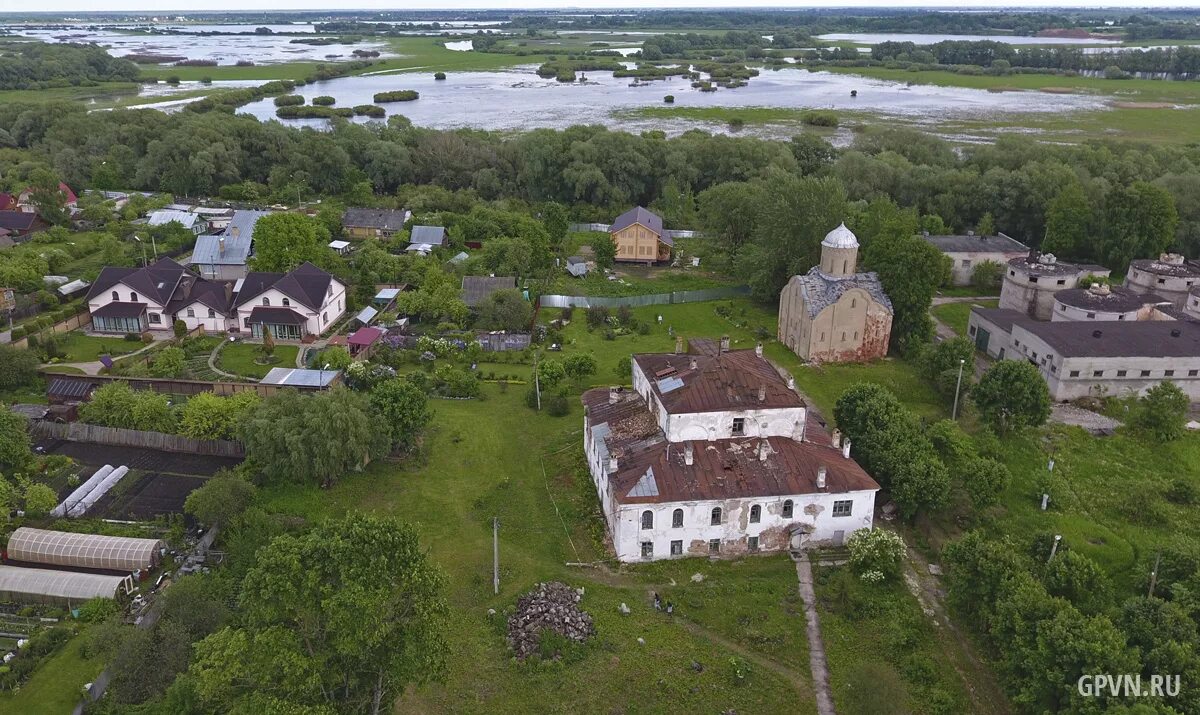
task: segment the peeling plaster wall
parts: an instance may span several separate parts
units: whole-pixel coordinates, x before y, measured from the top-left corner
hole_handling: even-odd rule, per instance
[[[671,558],[671,541],[681,541],[684,556],[709,556],[709,539],[722,540],[720,556],[734,556],[748,552],[747,536],[759,536],[759,551],[771,551],[789,548],[788,527],[796,523],[806,524],[812,529],[801,545],[835,544],[839,536],[842,541],[855,531],[872,526],[875,491],[860,491],[840,494],[827,493],[751,499],[616,505],[616,513],[605,510],[619,561],[630,562]],[[852,500],[851,516],[832,517],[833,502]],[[641,529],[642,513],[648,510],[653,513],[653,528]],[[786,520],[782,515],[784,499],[791,499],[794,504],[792,517]],[[641,542],[653,542],[653,554],[648,560],[641,557]],[[721,525],[711,525],[711,512],[715,506],[723,509]],[[683,509],[683,527],[672,527],[672,516],[675,509]],[[756,504],[761,507],[761,520],[757,524],[749,521],[751,507]]]
[[[726,439],[734,437],[733,430],[734,418],[745,419],[743,437],[779,436],[792,438],[798,424],[803,426],[806,418],[805,407],[776,409],[670,414],[665,425],[661,424],[669,442],[693,440]]]

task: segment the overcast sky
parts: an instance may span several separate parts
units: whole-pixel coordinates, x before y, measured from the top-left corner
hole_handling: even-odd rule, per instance
[[[236,10],[246,11],[287,9],[318,10],[383,9],[387,10],[430,9],[558,8],[571,7],[602,8],[727,7],[743,5],[728,0],[596,0],[586,3],[566,5],[560,0],[448,0],[436,2],[421,0],[406,2],[394,0],[348,0],[344,4],[327,0],[108,0],[102,3],[95,0],[0,0],[0,12],[60,11],[137,11],[164,15],[185,14],[189,11]],[[867,0],[768,0],[761,5],[773,7],[930,7],[979,10],[986,5],[960,0],[931,0],[919,4],[909,1]],[[1073,0],[1063,0],[1052,5],[1056,7],[1098,7],[1129,8],[1153,6],[1200,7],[1200,0],[1178,0],[1160,3],[1114,0],[1102,3]],[[1048,7],[1045,0],[1011,0],[1007,2],[986,4],[995,7]],[[173,12],[162,8],[176,8]]]

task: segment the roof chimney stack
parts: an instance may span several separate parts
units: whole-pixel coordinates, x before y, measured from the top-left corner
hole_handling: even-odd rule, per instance
[[[766,439],[760,439],[758,450],[758,460],[762,462],[766,461],[769,451],[769,446]]]
[[[618,460],[616,456],[610,456],[608,462],[608,468],[609,474],[615,473],[618,469],[619,464]]]
[[[693,466],[694,462],[694,449],[691,442],[686,442],[684,450],[684,462],[686,466]]]
[[[840,448],[841,446],[842,436],[840,430],[836,429],[832,432],[831,441],[833,448]]]
[[[766,396],[766,386],[761,384],[758,390],[758,402],[765,402]]]
[[[225,252],[225,239],[223,235],[218,238],[218,243],[219,255],[223,256]]]
[[[609,404],[616,404],[619,400],[619,396],[620,388],[616,386],[610,386],[609,391]]]
[[[801,406],[798,420],[793,424],[793,440],[800,442],[804,442],[807,422],[807,409]]]
[[[842,454],[844,459],[849,459],[850,455],[851,444],[851,440],[846,439],[842,446]]]
[[[717,437],[716,436],[716,431],[715,427],[708,427],[708,441],[716,441]]]
[[[826,484],[827,470],[825,466],[819,466],[817,473],[817,488],[823,490],[826,488]]]
[[[683,354],[683,336],[676,336],[675,347],[675,354]]]
[[[795,380],[793,376],[789,376],[787,382],[787,386],[789,390],[795,390]]]
[[[755,350],[756,356],[761,358],[763,355],[763,344],[760,342],[756,344]]]
[[[730,348],[730,339],[727,335],[721,337],[720,342],[720,353],[728,352]]]
[[[689,368],[694,371],[698,369],[698,364],[696,359],[692,356],[689,363]]]

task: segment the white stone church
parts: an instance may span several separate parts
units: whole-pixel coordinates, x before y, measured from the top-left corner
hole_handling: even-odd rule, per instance
[[[875,496],[880,487],[849,455],[850,444],[830,435],[809,411],[790,378],[785,379],[758,349],[730,351],[727,338],[720,341],[692,340],[689,352],[633,355],[632,388],[593,389],[585,393],[585,451],[618,560],[630,562],[685,556],[716,556],[841,544],[852,531],[872,527]]]

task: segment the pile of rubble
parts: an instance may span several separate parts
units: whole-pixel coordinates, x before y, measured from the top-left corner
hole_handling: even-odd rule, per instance
[[[516,657],[522,660],[537,652],[542,633],[546,630],[553,631],[574,642],[583,642],[595,633],[591,616],[578,607],[583,592],[560,582],[540,583],[530,592],[519,599],[515,611],[508,619],[507,640]]]

